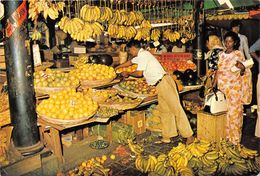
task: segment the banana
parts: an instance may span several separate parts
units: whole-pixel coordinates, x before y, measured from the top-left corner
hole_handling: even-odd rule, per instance
[[[167,167],[166,171],[165,176],[171,176],[175,175],[175,171],[173,167],[169,166],[170,167]]]
[[[162,176],[164,176],[166,171],[166,169],[163,164],[164,163],[158,162],[155,168],[155,172]]]
[[[34,40],[40,40],[42,35],[41,34],[39,31],[35,30],[34,30],[31,36],[31,39]]]
[[[177,173],[178,175],[183,176],[193,176],[193,172],[191,168],[187,167],[180,167],[179,169],[178,167]]]
[[[151,160],[148,158],[149,159],[144,159],[144,173],[146,173],[151,170],[150,169],[152,162],[151,164],[152,160]]]
[[[131,151],[135,153],[137,155],[141,155],[139,154],[143,153],[144,149],[140,146],[137,144],[133,144],[133,143],[129,138],[128,140],[128,145]]]
[[[217,152],[215,151],[211,151],[205,154],[205,158],[207,158],[209,160],[215,160],[219,158],[219,156]]]
[[[148,156],[151,164],[150,165],[150,171],[154,171],[155,169],[155,167],[157,163],[157,158],[155,156],[151,155]]]
[[[141,171],[142,170],[141,166],[142,168],[141,163],[141,157],[142,156],[138,155],[135,161],[135,166],[137,169],[137,170]]]

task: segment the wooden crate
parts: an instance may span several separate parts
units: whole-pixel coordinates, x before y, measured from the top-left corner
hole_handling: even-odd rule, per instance
[[[201,139],[206,140],[212,142],[220,142],[220,140],[225,138],[225,131],[226,117],[226,113],[219,115],[213,115],[211,114],[206,112],[200,111],[197,115],[197,135],[198,139]]]
[[[134,130],[136,133],[137,134],[141,134],[145,132],[146,131],[145,124],[145,112],[143,111],[128,111],[119,119],[119,123],[120,122],[133,126]]]

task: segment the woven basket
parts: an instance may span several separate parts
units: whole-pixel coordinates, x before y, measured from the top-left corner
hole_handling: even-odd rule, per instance
[[[40,115],[38,112],[38,117],[48,122],[53,124],[68,125],[72,125],[81,123],[88,120],[89,119],[94,115],[95,115],[97,111],[94,111],[94,112],[87,117],[86,117],[79,119],[64,120],[60,119],[51,118],[44,115]]]
[[[1,112],[0,113],[0,127],[6,125],[10,124],[11,123],[10,114],[10,110],[9,109]]]
[[[55,64],[52,62],[42,62],[42,65],[35,67],[34,68],[35,71],[43,71],[47,69],[48,68],[49,68]]]
[[[101,108],[102,107],[107,107],[119,110],[123,110],[132,109],[136,107],[141,104],[142,100],[141,99],[137,99],[139,100],[136,100],[136,102],[130,103],[101,103],[99,104]]]
[[[76,89],[79,85],[75,86],[63,87],[33,87],[35,88],[35,92],[39,94],[50,94],[55,93],[60,91],[65,90],[69,88],[72,89]]]
[[[115,78],[108,78],[110,79],[100,80],[91,80],[93,81],[87,80],[81,80],[81,85],[83,88],[86,87],[90,87],[92,88],[106,85],[112,82]]]
[[[134,98],[141,98],[143,99],[147,97],[152,97],[158,95],[156,94],[139,94],[126,90],[122,88],[118,85],[116,85],[112,87],[115,88],[117,91],[118,89],[118,94],[123,95],[121,96],[126,96]]]

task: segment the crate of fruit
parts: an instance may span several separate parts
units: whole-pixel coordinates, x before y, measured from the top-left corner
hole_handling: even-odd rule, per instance
[[[163,61],[167,60],[176,61],[176,62],[181,61],[185,61],[192,60],[192,53],[161,53],[163,54],[159,55],[158,59]]]

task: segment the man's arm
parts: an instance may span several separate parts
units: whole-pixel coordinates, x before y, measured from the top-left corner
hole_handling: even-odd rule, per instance
[[[257,61],[259,62],[259,60],[260,62],[259,57],[256,53],[256,51],[260,51],[260,37],[250,48],[250,53],[253,58]]]
[[[136,71],[132,72],[123,72],[120,74],[124,77],[128,77],[130,76],[137,77],[138,78],[143,77],[143,71]]]
[[[132,60],[128,60],[128,61],[116,67],[115,70],[116,70],[120,68],[127,67],[132,65],[134,64],[130,61]]]
[[[246,36],[244,38],[243,47],[245,55],[246,60],[247,59],[250,59],[251,57],[249,51],[248,40]]]

